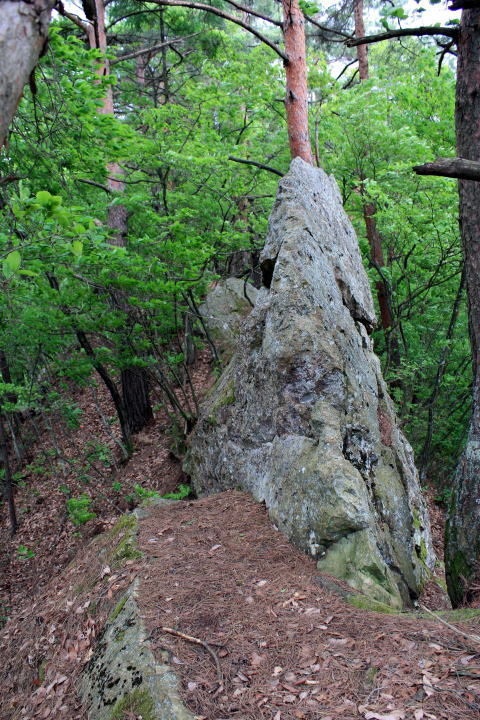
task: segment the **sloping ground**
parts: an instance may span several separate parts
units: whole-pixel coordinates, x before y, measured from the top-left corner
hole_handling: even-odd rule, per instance
[[[140,527],[140,546],[146,557],[140,590],[140,603],[155,654],[163,659],[166,649],[181,681],[184,703],[201,720],[246,719],[301,720],[411,719],[477,719],[480,714],[480,645],[437,622],[410,614],[390,615],[358,609],[317,584],[315,562],[295,550],[271,524],[263,507],[241,492],[231,491],[201,500],[154,508]],[[213,653],[193,639],[206,642]],[[478,615],[469,631],[474,633]]]
[[[36,439],[29,447],[29,459],[18,474],[19,482],[15,493],[19,527],[17,535],[10,537],[6,504],[0,503],[0,624],[20,610],[25,597],[36,598],[52,577],[68,564],[85,541],[109,527],[120,514],[134,506],[126,499],[138,484],[147,490],[157,490],[160,495],[174,491],[184,478],[180,463],[170,452],[172,438],[170,433],[171,419],[161,407],[156,408],[154,423],[134,437],[135,447],[134,454],[127,465],[121,466],[118,443],[119,429],[111,399],[104,386],[100,383],[96,390],[89,387],[75,391],[74,398],[80,412],[77,428],[69,428],[59,414],[29,418],[22,430],[23,436],[34,435]],[[67,492],[73,497],[86,493],[92,500],[91,509],[97,517],[80,528],[73,526],[66,510]],[[201,351],[190,374],[197,393],[207,390],[212,381],[209,351]],[[28,554],[23,554],[19,549],[25,548]]]
[[[160,664],[168,660],[179,677],[184,703],[199,720],[259,720],[385,718],[392,720],[478,718],[480,713],[480,645],[437,622],[410,615],[384,615],[352,606],[336,593],[349,597],[348,589],[323,575],[319,586],[314,561],[295,550],[270,523],[264,508],[243,493],[232,491],[201,500],[173,503],[165,507],[150,507],[149,516],[140,523],[138,550],[135,544],[136,519],[128,514],[82,549],[72,563],[49,582],[32,601],[27,597],[0,634],[2,663],[0,667],[0,720],[32,720],[36,718],[87,720],[76,692],[81,675],[94,655],[108,618],[120,617],[125,590],[140,579],[140,610],[146,624],[150,644]],[[134,707],[121,705],[115,720],[141,720]],[[460,627],[469,634],[475,632],[478,616]]]
[[[85,720],[86,716],[76,692],[76,684],[83,669],[93,655],[95,646],[109,616],[114,611],[117,600],[134,581],[139,569],[139,553],[136,547],[136,521],[133,515],[123,515],[109,531],[98,536],[79,552],[72,563],[55,577],[33,598],[26,595],[16,613],[0,633],[1,662],[0,667],[0,685],[1,691],[0,720],[44,718],[72,720]]]

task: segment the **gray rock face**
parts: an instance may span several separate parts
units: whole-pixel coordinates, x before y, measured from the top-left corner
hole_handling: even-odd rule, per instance
[[[428,517],[418,484],[411,448],[399,429],[369,334],[375,321],[372,297],[353,228],[343,209],[340,195],[334,179],[296,158],[280,185],[261,259],[265,288],[260,291],[255,307],[243,325],[236,353],[209,397],[191,439],[185,466],[199,495],[239,486],[266,503],[273,521],[296,545],[316,557],[319,569],[342,578],[361,591],[396,608],[408,603],[419,593],[434,563]]]
[[[213,340],[225,357],[231,357],[237,346],[241,327],[244,319],[249,314],[256,302],[258,291],[253,285],[247,283],[243,280],[235,278],[227,278],[226,280],[218,282],[214,288],[208,293],[205,301],[200,308],[201,315]]]
[[[78,690],[86,706],[89,720],[110,720],[129,715],[141,716],[146,720],[193,720],[193,715],[183,706],[178,693],[178,684],[175,674],[169,665],[157,663],[146,641],[146,633],[136,600],[137,590],[136,581],[125,594],[108,622],[96,648],[95,654],[85,669]]]

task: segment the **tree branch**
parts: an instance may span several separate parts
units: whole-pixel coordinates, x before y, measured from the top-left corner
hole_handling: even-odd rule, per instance
[[[273,173],[281,177],[285,174],[279,170],[258,162],[252,160],[237,158],[233,156],[229,156],[228,159],[235,162],[248,165],[252,165],[259,168]]]
[[[473,161],[461,158],[439,158],[433,162],[413,167],[413,171],[419,175],[429,175],[476,181],[480,181],[480,161]]]
[[[480,8],[480,0],[453,0],[447,9],[454,11],[454,10]]]
[[[279,27],[283,28],[282,22],[275,20],[269,16],[265,15],[254,10],[250,7],[244,6],[238,3],[234,0],[224,0],[234,7],[242,12],[256,17]]]
[[[330,28],[314,20],[311,16],[304,14],[305,19],[313,25],[322,31],[327,33],[337,35],[345,39],[349,39],[353,37],[349,34],[342,31]]]
[[[94,32],[93,25],[88,21],[84,21],[78,16],[65,10],[63,3],[60,1],[56,3],[56,9],[62,17],[64,17],[68,19],[78,27],[89,39]]]
[[[216,7],[208,5],[204,3],[187,0],[151,0],[154,4],[161,6],[186,7],[212,13],[241,27],[252,34],[269,47],[282,59],[285,65],[289,64],[289,57],[275,44],[264,35],[238,18]],[[245,8],[245,12],[249,12],[248,8]]]
[[[427,27],[410,28],[406,29],[392,30],[381,34],[366,36],[359,38],[349,38],[344,43],[349,47],[353,47],[364,44],[371,44],[398,37],[413,36],[428,36],[443,35],[457,40],[458,34],[458,29],[450,27],[439,27],[425,26]]]
[[[75,181],[78,182],[90,185],[101,189],[107,193],[111,193],[111,190],[107,186],[95,181],[88,179],[80,178],[76,178]]]
[[[182,37],[167,41],[145,48],[138,50],[116,58],[110,61],[110,66],[122,61],[133,59],[142,55],[150,53],[155,53],[161,49],[170,45],[181,42],[185,40],[196,36],[200,34],[200,32],[196,32]]]

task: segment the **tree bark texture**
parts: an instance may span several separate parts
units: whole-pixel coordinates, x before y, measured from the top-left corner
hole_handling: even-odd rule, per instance
[[[439,158],[432,162],[413,167],[413,171],[419,175],[430,175],[454,178],[468,180],[480,181],[480,162],[471,160],[467,160],[463,158]]]
[[[480,357],[480,183],[468,180],[459,180],[461,234],[465,264],[470,339],[472,352],[473,378],[473,405],[467,444],[458,466],[455,478],[451,505],[446,527],[445,550],[447,584],[452,605],[459,606],[469,595],[469,587],[476,574],[480,574]],[[459,32],[455,115],[458,155],[467,160],[480,162],[480,9],[463,10]]]
[[[0,466],[3,470],[3,493],[8,509],[11,535],[14,535],[18,526],[14,496],[13,482],[8,453],[8,437],[5,429],[3,417],[0,414]]]
[[[283,12],[283,26],[285,50],[289,60],[286,66],[286,100],[285,98],[289,142],[292,159],[298,156],[308,163],[313,165],[308,123],[308,98],[304,16],[300,9],[298,0],[282,0]]]
[[[359,65],[359,75],[361,80],[367,80],[369,75],[368,58],[368,45],[357,45],[357,57]],[[363,16],[364,10],[364,4],[363,0],[355,0],[354,9],[355,35],[357,37],[363,37],[365,34],[365,29]]]
[[[23,88],[36,65],[38,60],[45,48],[54,0],[4,0],[0,4],[0,150],[6,141],[9,126],[14,116],[23,92]]]

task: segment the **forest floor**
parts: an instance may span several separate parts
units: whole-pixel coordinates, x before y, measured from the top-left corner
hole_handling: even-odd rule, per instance
[[[141,604],[154,652],[167,651],[179,678],[184,701],[198,719],[276,720],[431,719],[479,718],[480,714],[480,644],[472,637],[479,618],[468,621],[468,610],[456,630],[418,613],[384,614],[358,609],[319,583],[314,561],[296,550],[272,525],[264,508],[236,490],[200,500],[189,500],[154,509],[140,525],[139,545],[144,557],[129,559],[115,570],[104,565],[113,526],[120,513],[132,507],[135,484],[164,493],[173,491],[183,479],[180,463],[170,452],[169,420],[160,408],[152,425],[136,437],[135,456],[122,468],[109,418],[114,414],[106,395],[99,389],[79,391],[77,401],[82,410],[80,427],[69,431],[60,423],[40,428],[30,464],[23,470],[16,498],[20,517],[19,533],[11,540],[4,516],[0,530],[0,613],[11,617],[0,633],[2,651],[0,716],[1,720],[44,718],[86,719],[74,690],[79,672],[92,655],[96,640],[116,598],[137,577],[141,577]],[[66,513],[66,486],[71,495],[88,492],[96,517],[79,530]],[[428,495],[436,553],[442,558],[443,514],[430,491]],[[438,583],[431,582],[420,602],[431,611],[448,607]],[[208,388],[213,381],[208,358],[204,353],[194,369],[196,389]],[[208,644],[213,653],[192,641],[161,630],[169,626]]]

